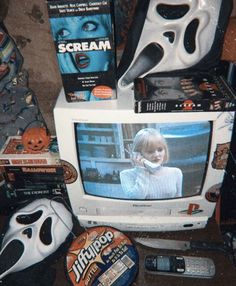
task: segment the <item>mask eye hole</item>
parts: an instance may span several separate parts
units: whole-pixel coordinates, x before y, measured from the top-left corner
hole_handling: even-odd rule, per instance
[[[195,42],[197,30],[199,25],[199,20],[197,19],[193,19],[189,24],[186,29],[184,37],[184,46],[187,52],[190,54],[194,53],[194,52],[196,48],[196,42]]]
[[[46,245],[50,245],[52,242],[52,237],[51,233],[52,221],[51,217],[50,217],[46,219],[42,225],[41,229],[40,230],[39,236],[41,241]]]
[[[186,15],[188,12],[190,8],[189,6],[185,4],[181,5],[176,5],[158,4],[156,8],[157,13],[163,18],[168,20],[172,20],[179,19]]]
[[[20,224],[26,225],[31,224],[37,221],[41,216],[43,212],[41,211],[43,210],[39,210],[39,211],[29,214],[25,214],[19,215],[16,217],[16,221]]]

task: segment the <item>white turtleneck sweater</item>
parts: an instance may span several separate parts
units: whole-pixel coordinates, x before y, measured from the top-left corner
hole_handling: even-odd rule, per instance
[[[120,178],[122,187],[125,194],[128,198],[139,199],[162,199],[180,197],[182,196],[182,183],[183,177],[182,172],[179,168],[171,167],[162,167],[153,174],[149,172],[146,168],[142,167],[137,167],[130,169],[125,170],[120,173]]]

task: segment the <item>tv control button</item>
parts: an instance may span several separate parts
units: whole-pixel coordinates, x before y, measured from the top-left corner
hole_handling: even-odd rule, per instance
[[[87,208],[84,207],[80,207],[79,210],[79,212],[85,214],[83,213],[87,213]]]

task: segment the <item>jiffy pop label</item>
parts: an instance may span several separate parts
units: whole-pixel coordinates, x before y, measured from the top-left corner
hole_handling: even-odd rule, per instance
[[[94,228],[90,228],[74,240],[70,248],[69,248],[66,260],[67,273],[73,285],[86,286],[127,286],[132,283],[137,272],[138,258],[137,252],[129,238],[118,230],[110,227],[96,227]]]

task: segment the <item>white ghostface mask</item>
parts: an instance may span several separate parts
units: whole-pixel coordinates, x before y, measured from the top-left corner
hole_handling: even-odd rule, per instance
[[[143,77],[149,73],[167,72],[189,68],[198,63],[210,50],[214,41],[216,30],[218,23],[222,0],[150,0],[145,20],[138,44],[130,65],[119,79],[118,84],[119,88],[124,89],[130,87],[136,77]]]
[[[20,271],[41,261],[51,254],[55,252],[66,239],[72,229],[73,226],[71,213],[67,210],[63,204],[47,199],[38,199],[18,211],[10,218],[9,227],[3,238],[0,256],[0,279],[1,279],[10,273]]]

